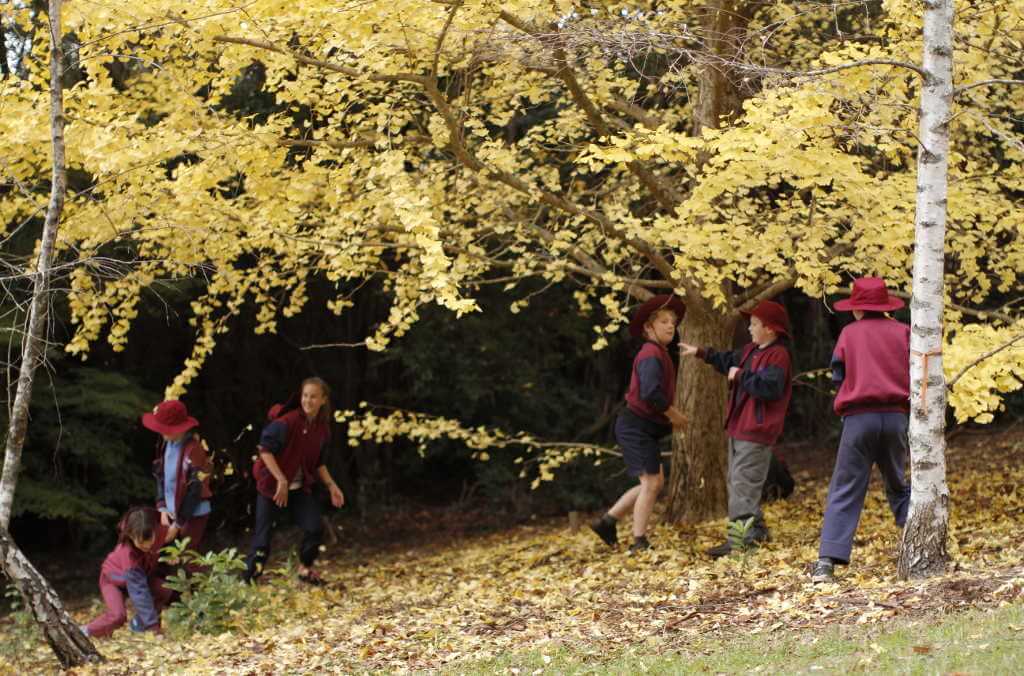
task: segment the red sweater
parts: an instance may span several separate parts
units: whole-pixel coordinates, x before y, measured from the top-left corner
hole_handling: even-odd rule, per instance
[[[859,319],[844,328],[837,342],[832,358],[833,381],[839,385],[834,404],[834,411],[841,416],[869,412],[909,412],[909,355],[910,327],[893,319],[880,317]]]

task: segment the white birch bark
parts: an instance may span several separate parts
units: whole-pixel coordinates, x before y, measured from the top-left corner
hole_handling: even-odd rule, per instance
[[[16,393],[6,442],[3,472],[0,478],[0,566],[5,574],[17,587],[61,665],[65,669],[102,659],[91,642],[80,630],[65,610],[56,592],[31,564],[10,537],[8,530],[28,420],[28,412],[36,369],[44,356],[44,336],[49,302],[51,267],[54,245],[64,203],[66,188],[63,97],[63,52],[61,46],[61,0],[49,0],[50,58],[50,80],[51,88],[50,109],[53,153],[50,199],[44,223],[34,280],[32,298],[22,344],[22,356]]]
[[[920,101],[919,136],[913,289],[911,305],[911,411],[909,423],[912,487],[908,519],[903,532],[898,567],[899,576],[904,579],[926,577],[944,572],[947,561],[948,490],[946,479],[944,426],[946,407],[946,391],[941,354],[943,333],[945,228],[947,208],[949,129],[953,91],[953,0],[924,0],[923,69],[926,74]]]

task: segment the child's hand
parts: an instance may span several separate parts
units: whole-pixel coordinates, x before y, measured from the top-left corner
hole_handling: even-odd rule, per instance
[[[289,490],[287,481],[283,481],[279,479],[278,481],[273,499],[276,505],[283,508],[287,506],[288,498],[288,492]]]
[[[165,511],[161,511],[160,514],[161,524],[165,527],[170,527],[171,523],[169,513]]]
[[[741,370],[740,368],[736,367],[730,367],[729,372],[727,377],[729,382],[734,382],[737,375]]]
[[[344,504],[344,496],[339,487],[335,484],[330,484],[329,489],[331,504],[336,508],[341,508]]]
[[[680,354],[683,356],[691,356],[696,355],[698,350],[697,346],[692,345],[679,341]]]

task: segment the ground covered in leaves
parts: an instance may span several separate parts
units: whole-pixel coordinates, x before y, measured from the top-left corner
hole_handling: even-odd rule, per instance
[[[258,587],[254,604],[235,618],[232,630],[216,635],[179,638],[134,635],[124,629],[98,644],[108,663],[75,673],[127,674],[178,671],[221,673],[308,673],[315,672],[459,670],[512,651],[567,649],[600,662],[605,656],[630,648],[650,654],[684,652],[701,639],[814,631],[829,626],[878,625],[957,611],[1024,602],[1024,541],[1019,534],[1024,512],[1024,445],[1012,431],[998,435],[965,433],[955,440],[950,452],[951,521],[950,546],[954,564],[947,576],[917,584],[895,579],[897,535],[876,474],[860,526],[852,566],[841,570],[837,584],[813,586],[808,581],[808,565],[814,560],[827,483],[824,475],[835,452],[822,451],[813,469],[798,475],[798,491],[788,500],[767,506],[774,541],[751,554],[711,562],[701,551],[722,538],[723,522],[685,528],[658,524],[650,537],[656,549],[635,556],[606,548],[586,529],[572,531],[564,519],[407,549],[376,549],[344,539],[325,553],[323,571],[331,584],[319,590],[301,586],[283,571]],[[55,662],[44,645],[6,656],[10,671],[53,669]],[[98,598],[91,608],[74,613],[81,622],[99,610]],[[0,632],[13,631],[9,622]]]

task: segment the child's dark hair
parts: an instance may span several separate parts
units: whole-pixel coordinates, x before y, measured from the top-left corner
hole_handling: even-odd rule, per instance
[[[129,509],[118,524],[118,544],[149,540],[154,536],[158,521],[158,511],[152,507],[146,506],[139,506]]]

